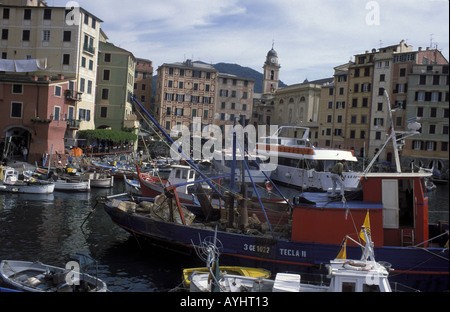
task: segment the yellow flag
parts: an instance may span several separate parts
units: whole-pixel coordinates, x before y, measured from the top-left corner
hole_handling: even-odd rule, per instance
[[[370,235],[370,225],[369,210],[368,210],[366,215],[365,220],[363,224],[368,235]],[[365,241],[364,233],[362,229],[360,232],[360,236],[363,241]]]
[[[346,247],[347,239],[346,237],[343,243],[343,245],[339,253],[336,258],[337,259],[346,259]]]
[[[0,177],[0,181],[3,181],[4,176],[3,171],[3,167],[1,164]]]

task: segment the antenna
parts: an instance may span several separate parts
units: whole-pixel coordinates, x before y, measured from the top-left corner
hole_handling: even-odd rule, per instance
[[[433,36],[435,34],[430,34],[430,48],[432,48],[432,44]]]

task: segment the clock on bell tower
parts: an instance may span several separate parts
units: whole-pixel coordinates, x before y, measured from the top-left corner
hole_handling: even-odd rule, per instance
[[[278,56],[272,45],[272,49],[268,53],[266,57],[266,61],[263,67],[264,71],[263,84],[263,94],[274,93],[278,89],[279,83],[279,71],[281,67],[278,62]]]

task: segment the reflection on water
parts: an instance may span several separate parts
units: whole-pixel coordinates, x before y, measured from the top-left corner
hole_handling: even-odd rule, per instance
[[[190,259],[181,261],[179,256],[175,257],[171,254],[157,251],[157,257],[150,251],[141,251],[134,238],[112,223],[100,204],[96,205],[98,197],[124,192],[123,184],[118,181],[113,189],[92,189],[90,193],[66,193],[58,192],[48,195],[38,195],[0,193],[0,260],[7,259],[29,261],[40,261],[46,264],[64,267],[70,256],[78,252],[87,253],[98,261],[98,267],[99,277],[105,280],[110,290],[115,291],[166,291],[178,285],[181,281],[181,269],[190,264]],[[94,207],[94,212],[85,220]]]
[[[124,192],[123,182],[117,180],[114,189],[92,189],[90,193],[67,193],[57,192],[47,195],[36,195],[0,193],[0,259],[32,261],[38,260],[44,263],[63,267],[71,254],[79,252],[87,253],[97,260],[99,277],[105,280],[111,291],[166,291],[178,285],[181,281],[182,268],[202,265],[195,257],[185,257],[158,249],[142,251],[133,237],[112,223],[101,204],[96,205],[98,197]],[[430,223],[442,220],[448,221],[448,196],[447,185],[439,185],[437,190],[429,193],[430,215]],[[298,191],[285,192],[288,198],[292,198]],[[86,221],[86,218],[94,207],[94,211]],[[85,220],[85,224],[80,228]]]

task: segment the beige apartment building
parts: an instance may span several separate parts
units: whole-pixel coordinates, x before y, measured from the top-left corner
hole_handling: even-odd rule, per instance
[[[320,96],[319,113],[319,134],[318,145],[319,147],[336,148],[346,148],[344,134],[347,121],[346,118],[346,110],[348,95],[348,71],[349,63],[334,67],[334,77],[333,81],[323,85]]]
[[[429,60],[426,64],[417,64],[412,66],[411,72],[408,76],[408,82],[409,90],[407,96],[406,120],[409,120],[417,117],[422,127],[419,134],[406,141],[402,151],[402,155],[405,163],[415,160],[415,166],[428,168],[443,175],[436,179],[448,179],[449,157],[449,64],[436,64],[440,60],[433,61]]]
[[[179,126],[183,125],[191,129],[194,123],[193,118],[199,117],[202,125],[212,125],[214,122],[214,116],[216,101],[216,90],[218,75],[218,71],[211,66],[203,63],[188,61],[161,65],[158,69],[155,101],[156,105],[156,114],[157,120],[163,128],[169,131],[175,126]]]
[[[238,124],[240,116],[244,115],[246,120],[250,120],[253,107],[254,79],[239,77],[231,74],[219,73],[218,75],[217,100],[216,102],[214,120],[215,124],[221,127],[223,131],[225,125],[233,125],[235,119]]]
[[[149,113],[153,116],[154,114],[154,106],[152,103],[152,96],[153,74],[153,70],[152,61],[147,59],[137,58],[136,61],[135,74],[134,93],[139,101]]]
[[[71,127],[66,139],[74,138],[74,130],[95,129],[94,118],[97,69],[97,59],[100,29],[102,20],[80,7],[75,7],[68,9],[64,7],[53,7],[47,6],[45,1],[17,0],[3,0],[0,5],[0,27],[2,34],[0,45],[0,53],[3,60],[14,61],[22,65],[19,69],[17,65],[14,72],[6,70],[6,74],[32,74],[38,76],[45,76],[52,81],[52,77],[64,77],[72,80],[68,89],[63,91],[67,98],[74,99],[72,107],[73,115],[65,118],[73,120]]]

